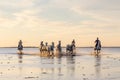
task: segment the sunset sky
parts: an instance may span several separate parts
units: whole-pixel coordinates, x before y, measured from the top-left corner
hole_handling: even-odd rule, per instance
[[[66,44],[70,44],[73,39],[75,39],[77,47],[78,46],[94,46],[94,40],[98,37],[99,37],[101,41],[103,46],[120,46],[120,0],[0,0],[0,47],[4,47],[17,46],[18,42],[21,39],[23,41],[23,45],[26,46],[39,46],[40,41],[48,42],[50,44],[53,40],[57,45],[58,40],[62,40],[62,46],[65,46]]]

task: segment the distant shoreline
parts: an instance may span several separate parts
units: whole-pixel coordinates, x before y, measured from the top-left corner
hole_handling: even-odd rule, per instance
[[[101,47],[104,48],[120,48],[120,46],[103,46],[105,47]],[[23,48],[40,48],[38,47],[32,46],[34,47],[30,46],[26,46]],[[93,47],[75,47],[78,48],[95,48]],[[18,48],[16,47],[0,47],[1,48]],[[61,47],[64,48],[66,47]]]

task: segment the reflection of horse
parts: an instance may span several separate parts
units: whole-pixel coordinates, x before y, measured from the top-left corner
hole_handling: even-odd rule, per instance
[[[97,43],[94,49],[94,50],[98,55],[100,53],[101,47],[101,43],[99,41],[98,44]]]
[[[75,46],[73,45],[67,45],[66,48],[66,53],[69,54],[75,54]]]
[[[22,54],[18,54],[19,62],[19,63],[23,63],[22,62],[23,55]]]
[[[101,55],[95,55],[95,70],[97,79],[99,79],[101,72]]]

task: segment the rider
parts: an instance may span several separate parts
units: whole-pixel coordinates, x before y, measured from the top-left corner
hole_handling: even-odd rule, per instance
[[[61,46],[61,41],[59,41],[57,47],[57,49],[61,52],[62,51]]]
[[[99,51],[101,48],[101,42],[97,36],[97,39],[95,41],[96,45],[95,43],[95,51],[97,47],[99,45],[100,46]]]
[[[52,55],[54,55],[54,43],[53,41],[51,47]]]
[[[52,42],[51,50],[54,51],[54,42]]]
[[[44,41],[41,41],[40,46],[40,51],[42,49],[44,45],[43,42]]]
[[[45,45],[45,49],[48,50],[48,43],[46,41]]]
[[[71,47],[70,48],[72,49],[70,49],[73,54],[74,51],[76,46],[75,45],[75,40],[73,39]]]
[[[75,40],[73,38],[72,44],[75,48]]]
[[[45,46],[48,46],[48,43],[46,41]]]
[[[19,42],[20,46],[22,44],[22,40],[20,40]]]

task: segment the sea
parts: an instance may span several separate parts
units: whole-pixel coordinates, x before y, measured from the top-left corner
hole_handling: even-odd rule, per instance
[[[76,54],[79,54],[75,56],[69,56],[53,57],[55,56],[47,57],[48,56],[42,57],[40,56],[41,52],[40,54],[39,48],[24,48],[22,52],[26,54],[19,55],[18,52],[17,48],[0,48],[0,80],[120,80],[120,47],[104,47],[99,54],[100,55],[95,55],[94,50],[93,48],[89,47],[83,47],[79,48],[76,48]],[[65,52],[65,48],[62,48],[62,51]],[[33,54],[37,54],[38,55],[33,55]]]

